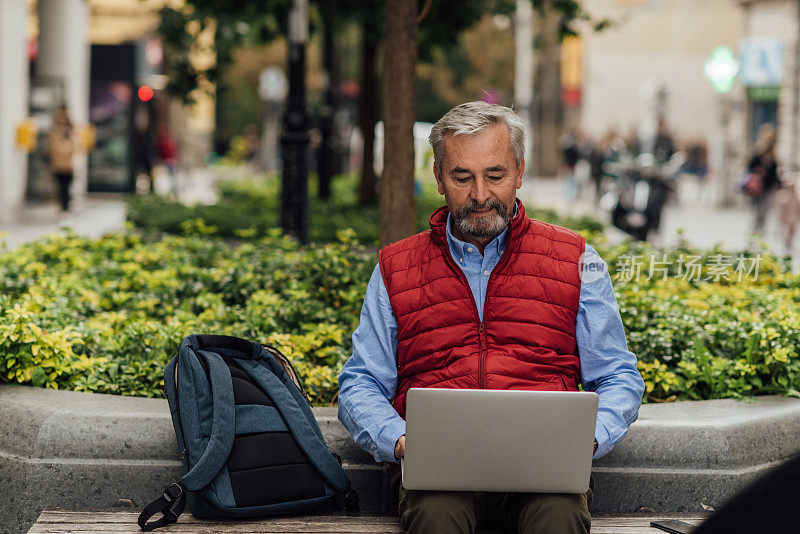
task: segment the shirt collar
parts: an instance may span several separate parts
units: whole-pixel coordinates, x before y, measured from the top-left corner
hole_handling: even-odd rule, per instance
[[[477,249],[477,246],[460,240],[453,235],[452,230],[452,215],[448,212],[446,227],[446,233],[449,247],[452,253],[457,259],[461,259],[468,252],[467,248],[470,247]],[[506,245],[508,230],[508,226],[485,247],[484,254],[485,256],[487,249],[496,252],[497,256],[501,256],[505,249]],[[515,200],[513,217],[517,216],[519,200]]]

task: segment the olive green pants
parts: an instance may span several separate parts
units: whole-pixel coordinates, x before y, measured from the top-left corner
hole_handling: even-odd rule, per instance
[[[590,490],[584,494],[496,493],[480,492],[428,491],[406,490],[401,483],[401,469],[395,468],[391,478],[392,487],[399,491],[398,511],[402,526],[410,534],[474,534],[478,528],[499,531],[509,534],[586,534],[590,532],[591,519],[588,508],[592,501],[593,477],[590,481]]]

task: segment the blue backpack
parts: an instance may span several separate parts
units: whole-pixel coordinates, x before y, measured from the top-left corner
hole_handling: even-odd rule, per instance
[[[307,513],[322,504],[333,500],[348,510],[358,510],[358,497],[337,458],[329,451],[295,373],[288,360],[275,349],[234,337],[214,335],[190,335],[182,341],[178,353],[165,368],[165,387],[181,457],[184,474],[180,481],[166,488],[162,496],[145,507],[137,522],[142,530],[149,531],[176,521],[184,509],[187,499],[192,513],[197,518],[244,518]],[[164,515],[159,520],[146,523],[158,511]]]

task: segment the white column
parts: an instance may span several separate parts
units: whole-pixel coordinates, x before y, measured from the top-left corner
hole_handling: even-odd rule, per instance
[[[525,144],[525,159],[526,163],[525,176],[532,176],[535,170],[532,138],[534,131],[532,116],[533,74],[534,59],[533,54],[532,23],[532,7],[531,0],[517,0],[516,4],[515,27],[515,46],[516,52],[515,61],[514,106],[518,113],[525,121],[528,126],[528,133]]]
[[[65,99],[70,116],[78,130],[88,123],[90,80],[89,60],[90,56],[90,47],[88,35],[89,4],[84,0],[38,0],[39,32],[39,53],[37,61],[37,75],[57,77],[63,79]],[[87,188],[87,159],[85,153],[79,152],[75,159],[75,170],[72,188],[75,208],[80,208]]]
[[[26,31],[28,12],[27,0],[1,0],[0,5],[0,223],[12,222],[23,203],[27,178],[27,154],[16,145],[16,127],[28,116],[28,97],[29,91]]]

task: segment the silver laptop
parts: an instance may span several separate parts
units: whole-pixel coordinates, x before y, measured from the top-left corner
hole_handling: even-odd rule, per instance
[[[506,492],[584,493],[588,490],[592,459],[598,397],[594,392],[574,392],[440,389],[436,388],[413,388],[408,391],[406,410],[406,448],[402,468],[403,485],[406,489]]]

